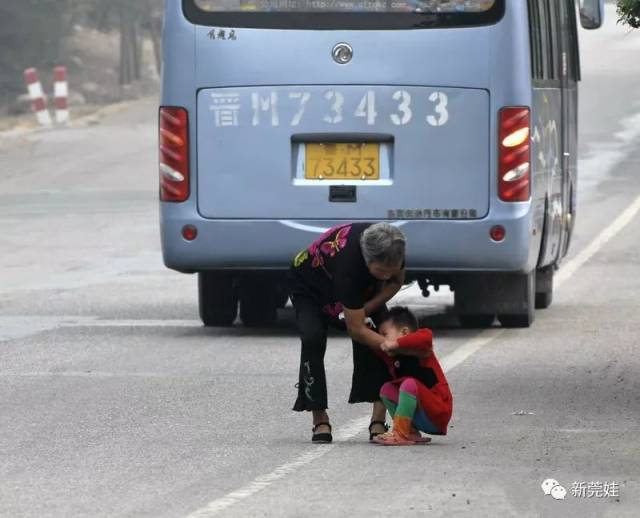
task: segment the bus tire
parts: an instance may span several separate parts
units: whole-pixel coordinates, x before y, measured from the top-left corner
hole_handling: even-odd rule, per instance
[[[277,320],[277,311],[280,300],[278,286],[276,280],[256,275],[247,275],[242,278],[240,282],[240,317],[245,326],[250,327],[267,327],[274,324]]]
[[[238,296],[234,278],[231,275],[217,272],[199,272],[198,277],[199,305],[199,315],[205,327],[224,327],[231,326],[236,318],[238,310]]]
[[[535,279],[536,275],[536,270],[528,274],[522,274],[522,279],[518,284],[522,286],[519,300],[514,300],[515,305],[521,310],[517,312],[496,315],[503,328],[528,328],[535,321],[535,307],[536,283]]]
[[[458,317],[462,328],[467,329],[483,329],[491,327],[495,319],[495,315],[491,314],[459,314]]]
[[[536,275],[536,284],[535,307],[537,309],[546,309],[551,306],[553,298],[553,286],[554,266],[552,265],[537,270]]]

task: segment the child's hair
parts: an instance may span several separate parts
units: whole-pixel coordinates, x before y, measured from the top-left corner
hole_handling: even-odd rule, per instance
[[[409,308],[401,306],[395,306],[387,311],[382,317],[378,325],[390,321],[395,326],[399,328],[406,327],[412,332],[415,332],[418,328],[418,322],[416,317],[410,310]]]

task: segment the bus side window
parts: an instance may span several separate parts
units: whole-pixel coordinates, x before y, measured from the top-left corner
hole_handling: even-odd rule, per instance
[[[558,9],[558,0],[544,0],[547,18],[546,19],[547,24],[550,74],[549,79],[556,81],[561,80],[562,68],[561,62],[562,60],[562,50],[560,42],[560,23]]]
[[[567,30],[569,35],[570,42],[570,47],[567,52],[568,54],[568,73],[571,81],[580,81],[581,77],[580,63],[579,44],[577,24],[576,7],[573,0],[563,0],[563,4],[566,10],[566,16],[568,24]]]
[[[541,27],[538,6],[538,0],[529,0],[528,3],[530,36],[532,75],[533,80],[543,80],[543,56],[541,34]]]
[[[541,81],[548,81],[554,79],[553,66],[554,62],[552,52],[551,29],[547,0],[528,0],[529,11],[532,54],[532,75],[534,80]]]
[[[550,35],[549,17],[546,0],[536,0],[540,19],[542,48],[543,68],[543,80],[548,81],[552,79],[552,57]]]

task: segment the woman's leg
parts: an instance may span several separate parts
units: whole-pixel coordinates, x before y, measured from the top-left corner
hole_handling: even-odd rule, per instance
[[[391,379],[389,368],[381,356],[376,355],[369,347],[354,341],[352,342],[354,371],[353,372],[351,394],[350,392],[349,403],[372,402],[380,402],[379,395],[382,386]],[[386,309],[386,305],[370,317],[377,326],[380,318]],[[384,418],[385,406],[381,404],[377,410],[379,415],[381,411]],[[374,408],[374,415],[376,412],[376,408]]]
[[[381,388],[385,383],[391,380],[391,376],[388,366],[381,357],[376,355],[368,346],[353,341],[353,362],[354,366],[349,403],[374,402],[371,421],[384,423],[386,415],[386,409],[379,396]],[[386,429],[382,424],[374,424],[371,430],[373,434],[383,433]],[[375,314],[371,315],[373,321],[377,325],[380,317],[387,308],[383,307]]]
[[[324,364],[324,358],[327,341],[327,322],[319,306],[311,299],[300,296],[293,296],[293,304],[295,308],[298,328],[301,339],[301,354],[298,385],[298,395],[293,410],[298,411],[314,411],[314,424],[329,420],[326,413],[327,405],[327,391]]]
[[[385,362],[365,345],[353,341],[353,356],[354,368],[349,403],[373,402],[370,431],[370,438],[387,431],[385,424],[386,409],[379,395],[382,386],[392,378]]]
[[[391,376],[387,365],[382,358],[378,356],[367,346],[354,341],[352,344],[354,369],[352,379],[352,385],[349,399],[349,403],[357,403],[368,402],[372,403],[380,401],[379,395],[382,387],[385,383],[391,380]]]

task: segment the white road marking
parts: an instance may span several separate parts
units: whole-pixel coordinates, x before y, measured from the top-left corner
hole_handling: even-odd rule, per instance
[[[308,448],[293,460],[279,467],[267,474],[258,476],[248,484],[217,499],[188,515],[187,518],[208,518],[216,515],[222,511],[245,499],[250,497],[288,475],[333,451],[342,442],[346,442],[358,435],[368,426],[370,419],[369,415],[352,420],[335,435],[334,442],[328,445],[316,445]],[[503,334],[506,330],[500,329],[487,329],[442,359],[441,363],[444,371],[448,372],[465,361],[470,356]]]
[[[41,333],[63,328],[131,328],[135,327],[168,328],[203,328],[202,323],[198,320],[162,320],[158,319],[140,320],[100,319],[96,316],[87,317],[67,316],[41,316],[16,315],[8,317],[0,317],[0,342],[24,338]]]
[[[121,378],[119,377],[161,378],[174,377],[156,372],[118,372],[96,371],[63,371],[59,372],[51,371],[32,371],[28,372],[13,373],[9,372],[0,372],[0,377],[5,378],[40,378],[44,377],[53,378],[59,377],[64,378]]]
[[[10,317],[0,317],[0,342],[24,338],[43,332],[49,331],[57,328],[60,322],[65,317],[50,317],[44,316],[40,317],[26,316],[12,316]]]
[[[341,432],[337,433],[334,442],[329,445],[318,445],[308,448],[293,460],[278,467],[266,475],[260,475],[246,485],[219,498],[213,500],[203,507],[188,515],[187,518],[209,518],[267,488],[277,481],[331,452],[342,442],[348,441],[362,432],[368,426],[369,416],[352,420]],[[630,206],[615,220],[606,228],[582,251],[574,258],[566,263],[555,278],[557,288],[565,282],[609,241],[631,222],[640,209],[640,196],[638,196]],[[441,360],[443,369],[446,374],[461,364],[482,348],[488,345],[507,332],[505,329],[488,329],[481,332],[465,344],[461,346]]]
[[[588,261],[614,237],[630,223],[640,210],[640,196],[639,196],[607,227],[586,247],[572,259],[562,266],[555,276],[554,282],[556,287],[560,287],[563,284],[581,267]]]
[[[127,320],[96,320],[91,321],[63,322],[58,326],[63,328],[72,327],[161,327],[192,327],[199,328],[203,327],[202,322],[198,320],[137,320],[133,319]]]
[[[290,474],[333,451],[339,443],[345,442],[359,434],[369,424],[369,417],[363,417],[351,421],[348,425],[335,435],[334,442],[330,444],[318,445],[308,448],[294,460],[280,466],[268,474],[258,476],[250,483],[220,498],[214,500],[204,507],[190,514],[186,518],[207,518],[215,515],[241,501],[257,493]]]
[[[465,361],[472,355],[483,347],[492,342],[506,332],[506,330],[501,328],[490,328],[481,332],[473,338],[463,345],[459,347],[441,360],[441,364],[444,371],[448,372]]]

